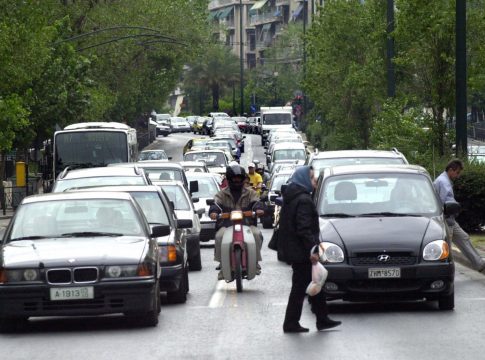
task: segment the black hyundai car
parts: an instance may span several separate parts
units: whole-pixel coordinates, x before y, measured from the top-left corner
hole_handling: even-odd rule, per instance
[[[451,237],[445,221],[445,216],[455,214],[459,209],[459,204],[452,202],[442,205],[434,190],[431,180],[426,170],[418,166],[402,165],[364,165],[327,168],[320,177],[315,197],[320,219],[321,257],[329,273],[324,289],[329,299],[342,299],[351,301],[418,300],[438,301],[440,310],[450,310],[454,308],[454,263],[451,252]]]
[[[31,317],[49,316],[92,315],[122,313],[145,325],[156,326],[160,309],[159,280],[160,274],[159,251],[156,238],[169,235],[170,226],[149,226],[139,206],[128,193],[76,192],[31,196],[23,200],[6,230],[0,245],[0,326],[4,331]]]

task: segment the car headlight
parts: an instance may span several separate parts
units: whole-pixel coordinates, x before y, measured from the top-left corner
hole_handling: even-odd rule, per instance
[[[126,265],[120,266],[114,265],[116,266],[107,266],[105,269],[105,278],[113,279],[120,278],[131,277],[135,277],[137,276],[137,272],[138,266],[136,265]]]
[[[432,242],[431,242],[426,245],[423,250],[423,259],[427,261],[432,261],[443,260],[448,258],[450,253],[449,246],[447,242],[443,240],[437,240]]]
[[[14,270],[5,270],[6,276],[5,282],[34,282],[39,281],[40,276],[39,274],[39,270],[37,269],[18,269]]]
[[[344,253],[341,247],[333,243],[327,242],[321,242],[319,248],[319,252],[320,258],[323,262],[332,263],[339,263],[343,262],[345,258]]]

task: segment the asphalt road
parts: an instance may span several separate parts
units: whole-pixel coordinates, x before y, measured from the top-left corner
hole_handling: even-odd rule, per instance
[[[485,327],[485,277],[457,264],[455,289],[456,295],[456,309],[450,312],[439,311],[434,303],[363,304],[336,302],[330,304],[331,317],[343,321],[343,326],[321,333],[315,331],[314,317],[308,306],[304,307],[301,324],[312,329],[308,334],[283,334],[282,324],[291,282],[291,271],[289,267],[277,261],[275,253],[265,247],[272,231],[263,229],[264,236],[262,274],[254,280],[244,282],[244,293],[237,293],[233,283],[218,282],[212,248],[202,248],[203,271],[190,273],[190,291],[186,305],[163,305],[158,328],[136,328],[121,316],[33,319],[22,332],[0,335],[0,356],[5,359],[83,359],[187,359],[396,359],[483,359]],[[180,134],[160,139],[150,147],[164,148],[174,161],[181,160],[181,148],[192,135]],[[252,158],[264,159],[259,137],[250,135],[246,140],[246,153],[241,164],[245,164]]]

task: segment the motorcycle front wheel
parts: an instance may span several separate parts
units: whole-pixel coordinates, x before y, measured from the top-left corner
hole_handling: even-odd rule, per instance
[[[235,251],[235,278],[236,282],[237,292],[241,292],[243,291],[242,278],[242,252],[240,248],[236,248]]]

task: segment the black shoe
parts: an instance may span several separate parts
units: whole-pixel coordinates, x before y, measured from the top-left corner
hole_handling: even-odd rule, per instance
[[[328,318],[326,320],[319,322],[317,322],[317,330],[320,331],[336,327],[337,326],[341,325],[341,321],[335,321]]]
[[[221,270],[221,265],[220,264],[214,269],[217,270]]]
[[[300,333],[309,332],[309,329],[307,328],[302,327],[301,325],[297,324],[298,325],[287,327],[283,326],[283,331],[286,333]]]

